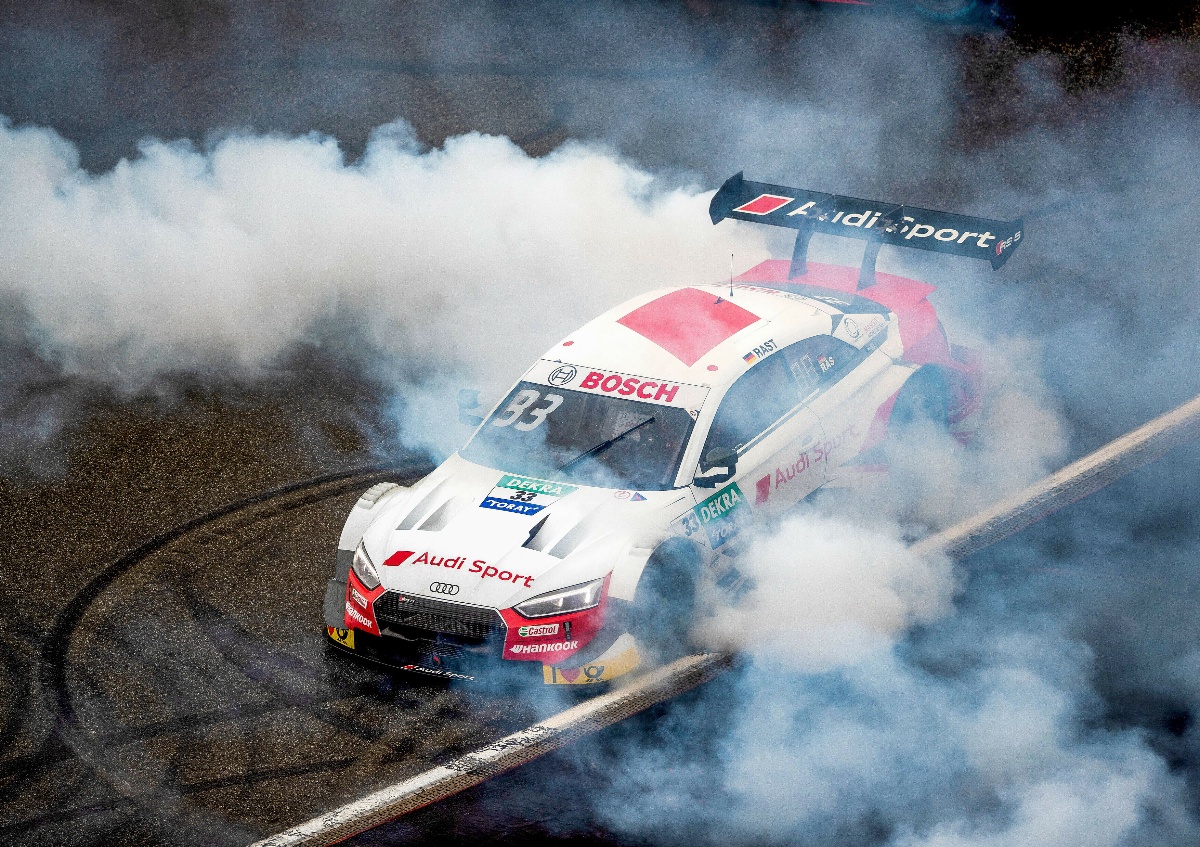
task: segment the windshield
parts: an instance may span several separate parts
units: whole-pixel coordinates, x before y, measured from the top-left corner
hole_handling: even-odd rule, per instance
[[[507,472],[608,488],[659,490],[671,488],[694,421],[685,409],[525,382],[519,383],[461,452],[465,459]]]

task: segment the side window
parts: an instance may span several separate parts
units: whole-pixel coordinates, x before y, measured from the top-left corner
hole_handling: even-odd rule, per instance
[[[718,447],[742,448],[800,402],[795,381],[783,356],[775,354],[755,365],[738,379],[726,394],[720,405],[701,454],[706,456],[711,449]]]
[[[851,345],[829,335],[818,335],[795,343],[783,349],[776,357],[784,359],[791,374],[799,388],[799,397],[803,399],[835,383],[860,361],[864,354]]]

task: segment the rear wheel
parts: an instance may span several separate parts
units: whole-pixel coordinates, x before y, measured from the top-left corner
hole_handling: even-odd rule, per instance
[[[892,409],[880,455],[888,470],[888,477],[894,493],[904,492],[906,496],[913,496],[913,492],[923,491],[929,479],[929,461],[939,455],[949,433],[947,393],[943,378],[933,368],[925,367],[914,373],[902,387]]]
[[[944,379],[934,368],[923,367],[911,376],[902,387],[893,408],[889,422],[889,436],[903,429],[923,424],[931,424],[943,431],[949,430],[948,393]]]

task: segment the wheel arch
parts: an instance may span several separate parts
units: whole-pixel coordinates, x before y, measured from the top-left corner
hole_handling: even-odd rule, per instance
[[[644,561],[637,583],[639,587],[643,584],[643,579],[656,556],[661,559],[676,553],[679,557],[695,561],[697,571],[702,570],[706,556],[705,550],[699,543],[688,537],[677,535],[671,535],[661,540],[651,551]]]

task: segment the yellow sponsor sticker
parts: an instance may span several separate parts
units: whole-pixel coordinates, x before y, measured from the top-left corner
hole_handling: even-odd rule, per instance
[[[354,649],[354,631],[350,629],[339,628],[327,626],[327,632],[330,638],[337,643],[350,649]]]
[[[574,668],[566,668],[543,665],[544,684],[569,685],[578,685],[604,682],[626,674],[640,665],[640,657],[636,648],[632,647],[616,655],[594,663],[587,664]]]

